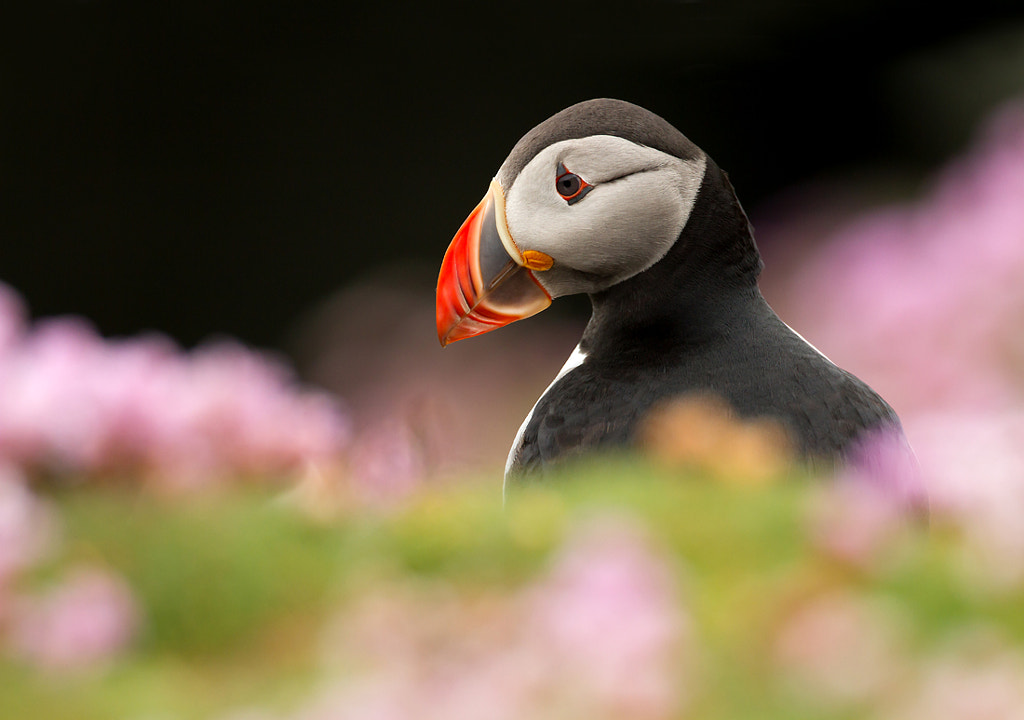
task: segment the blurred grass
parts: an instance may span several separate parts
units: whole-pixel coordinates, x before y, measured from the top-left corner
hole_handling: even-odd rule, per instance
[[[60,498],[69,542],[67,560],[100,560],[122,571],[144,603],[152,621],[147,627],[145,649],[155,653],[179,653],[188,657],[223,653],[244,643],[253,628],[292,613],[307,610],[326,601],[330,584],[340,576],[345,527],[330,528],[305,522],[302,516],[273,507],[265,497],[251,496],[209,498],[195,502],[163,502],[152,496],[128,496],[114,492],[79,491]]]
[[[1021,589],[989,593],[966,581],[955,532],[917,528],[905,534],[881,566],[869,572],[846,567],[818,550],[807,534],[808,507],[818,488],[804,477],[764,487],[737,487],[664,470],[636,460],[611,458],[567,469],[564,477],[512,493],[503,508],[499,488],[482,483],[429,491],[397,509],[345,509],[329,519],[315,518],[265,492],[239,490],[208,497],[166,498],[122,488],[80,486],[51,494],[65,527],[60,554],[29,579],[42,584],[62,567],[85,561],[111,567],[124,575],[144,609],[145,629],[130,654],[106,670],[47,676],[8,659],[0,661],[0,716],[13,718],[208,717],[255,705],[286,710],[316,686],[325,626],[336,611],[384,578],[415,576],[443,580],[462,590],[510,591],[535,577],[574,521],[597,513],[624,512],[641,518],[679,573],[685,602],[696,622],[700,687],[693,716],[705,718],[847,717],[846,711],[804,707],[780,689],[772,667],[771,644],[781,617],[796,603],[822,589],[841,587],[896,603],[910,623],[907,632],[917,647],[927,649],[964,626],[986,623],[1000,628],[1017,644],[1024,638]]]

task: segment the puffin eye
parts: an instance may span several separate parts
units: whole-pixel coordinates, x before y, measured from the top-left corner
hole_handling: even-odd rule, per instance
[[[594,187],[574,173],[570,172],[562,163],[558,163],[557,174],[555,185],[558,194],[571,205],[583,198]]]

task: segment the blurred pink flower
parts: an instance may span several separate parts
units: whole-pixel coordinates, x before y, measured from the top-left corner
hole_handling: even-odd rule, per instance
[[[1003,408],[1019,404],[1024,396],[1024,345],[1020,341],[1024,310],[1024,202],[1024,103],[1007,106],[991,121],[971,152],[947,167],[927,195],[918,202],[871,213],[845,226],[802,259],[785,287],[773,299],[797,328],[834,360],[869,381],[906,417],[935,408]],[[786,231],[778,227],[779,242]]]
[[[16,468],[6,465],[0,465],[0,607],[5,605],[2,596],[6,595],[9,585],[16,575],[42,558],[55,542],[56,520],[50,508],[31,493],[24,478]]]
[[[822,486],[813,499],[809,520],[810,535],[815,547],[832,559],[864,571],[873,571],[891,557],[894,542],[907,523],[904,511],[891,497],[885,495],[867,483],[841,482]]]
[[[139,622],[139,613],[130,590],[120,578],[100,569],[78,568],[63,579],[60,585],[41,597],[30,596],[19,598],[10,619],[8,643],[15,655],[44,670],[67,670],[96,666],[110,660],[125,648],[135,635]]]
[[[838,471],[836,481],[820,486],[812,497],[809,515],[809,534],[816,548],[827,556],[848,566],[869,572],[882,569],[882,565],[892,557],[899,536],[917,520],[926,520],[928,512],[928,500],[919,465],[905,438],[900,435],[884,431],[871,434],[861,440],[851,453],[850,461]]]
[[[777,665],[786,684],[793,693],[806,699],[832,706],[868,702],[877,698],[905,669],[905,659],[899,630],[900,624],[893,608],[846,591],[836,591],[811,598],[795,609],[783,623],[776,638],[774,653]]]
[[[991,646],[976,648],[971,647],[947,650],[923,664],[919,671],[920,677],[905,690],[880,716],[885,720],[1024,720],[1024,659],[1019,652],[1003,647]]]
[[[427,472],[425,455],[423,445],[408,424],[393,417],[370,423],[352,440],[348,457],[348,483],[350,492],[361,500],[375,502],[394,502],[404,500],[425,481]]]
[[[878,500],[926,515],[928,508],[927,492],[917,457],[903,434],[886,430],[880,430],[868,434],[859,440],[857,444],[850,452],[849,462],[840,470],[838,480],[872,489],[880,496]]]
[[[1021,419],[1024,396],[1024,100],[1008,104],[989,121],[967,153],[948,165],[919,200],[866,214],[840,228],[801,257],[789,254],[788,279],[767,293],[792,324],[834,360],[872,384],[896,409],[917,455],[934,512],[967,524],[972,546],[991,580],[1001,576],[1003,584],[1024,582],[1024,533],[1018,520],[1024,512],[1024,424]],[[778,246],[786,240],[787,222],[769,228],[766,247]],[[799,236],[799,216],[788,225]]]
[[[0,440],[4,454],[16,462],[30,465],[44,456],[55,466],[76,467],[90,461],[96,449],[99,414],[93,395],[94,389],[88,379],[102,349],[101,341],[85,323],[75,320],[63,319],[44,323],[27,335],[20,346],[8,352],[0,368]]]
[[[348,422],[337,405],[324,394],[299,390],[284,364],[255,353],[235,343],[224,342],[200,348],[163,371],[153,388],[158,400],[145,406],[155,431],[151,461],[164,472],[169,482],[202,483],[234,473],[264,475],[299,471],[306,462],[332,461],[340,455],[350,433]]]
[[[169,339],[157,335],[121,340],[104,340],[85,321],[74,318],[50,319],[24,329],[16,294],[0,285],[0,458],[28,469],[39,468],[78,473],[143,473],[170,487],[205,485],[229,476],[294,474],[310,463],[337,462],[350,434],[348,418],[329,395],[301,388],[285,363],[228,341],[205,346],[183,354]]]
[[[342,673],[363,669],[342,677],[293,717],[309,720],[354,718],[384,720],[414,717],[426,720],[517,720],[629,718],[660,720],[678,716],[688,698],[691,642],[688,619],[682,612],[671,569],[653,549],[641,529],[629,521],[604,517],[572,531],[546,575],[521,590],[504,596],[474,595],[446,585],[409,581],[361,598],[360,603],[342,617],[325,640]]]
[[[990,588],[1011,588],[1024,586],[1024,472],[1024,409],[996,412],[938,412],[918,418],[915,424],[915,440],[920,452],[922,470],[929,487],[933,512],[936,518],[955,525],[963,531],[964,568],[974,581],[980,581]]]
[[[689,623],[679,611],[679,600],[673,576],[664,560],[655,554],[638,526],[621,518],[599,518],[574,531],[560,552],[548,577],[532,588],[524,611],[536,644],[560,669],[562,686],[577,684],[591,695],[592,712],[599,716],[641,718],[669,717],[673,708],[679,707],[686,694],[686,676],[681,665],[685,657],[679,652],[689,638]]]

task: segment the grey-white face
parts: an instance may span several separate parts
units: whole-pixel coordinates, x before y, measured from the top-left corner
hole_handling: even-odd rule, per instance
[[[537,279],[553,297],[577,293],[596,293],[643,271],[662,258],[677,239],[688,219],[704,175],[706,159],[702,153],[690,161],[607,134],[556,142],[538,153],[522,170],[506,193],[505,210],[508,229],[520,251],[535,250],[551,256],[555,264],[548,270],[535,272]],[[593,187],[574,203],[568,203],[559,193],[555,185],[560,165]]]

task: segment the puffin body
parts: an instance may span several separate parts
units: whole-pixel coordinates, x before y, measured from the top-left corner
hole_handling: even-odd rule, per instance
[[[438,283],[437,322],[441,345],[488,331],[541,311],[557,296],[587,292],[594,311],[576,350],[526,418],[512,446],[506,467],[506,483],[543,472],[559,461],[592,450],[631,446],[651,409],[675,398],[712,394],[726,401],[738,418],[774,418],[782,423],[801,458],[815,462],[841,462],[869,433],[885,430],[903,436],[896,413],[867,385],[832,363],[778,318],[761,295],[756,283],[762,266],[750,225],[727,177],[708,156],[661,117],[630,103],[602,98],[573,105],[534,128],[517,143],[492,182],[488,193],[457,233],[444,258]]]

